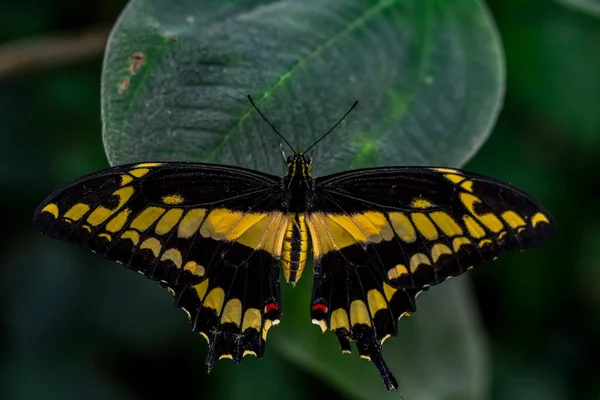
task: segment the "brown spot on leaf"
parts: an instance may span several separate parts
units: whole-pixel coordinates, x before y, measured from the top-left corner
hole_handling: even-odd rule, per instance
[[[130,81],[130,77],[128,76],[126,76],[121,83],[118,88],[118,93],[121,94],[129,87]]]
[[[146,57],[144,53],[140,52],[136,52],[131,56],[129,70],[131,75],[135,75],[141,68],[145,63],[146,61]]]

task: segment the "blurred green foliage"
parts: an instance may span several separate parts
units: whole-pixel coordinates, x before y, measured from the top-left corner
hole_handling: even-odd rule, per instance
[[[159,397],[224,398],[275,397],[306,398],[340,398],[340,394],[314,371],[297,368],[272,350],[264,359],[243,361],[253,367],[242,369],[232,364],[219,365],[210,377],[204,373],[205,343],[195,335],[189,335],[185,315],[170,306],[170,295],[152,283],[76,248],[41,236],[31,225],[31,214],[40,201],[55,188],[78,176],[108,166],[102,147],[100,117],[100,87],[101,59],[93,61],[0,78],[0,186],[5,228],[1,247],[4,260],[0,274],[1,321],[0,398],[13,399],[80,398],[119,399]],[[560,226],[556,237],[548,246],[513,255],[471,273],[477,295],[476,302],[490,338],[492,378],[488,396],[493,399],[597,399],[600,395],[598,355],[600,351],[600,214],[597,207],[600,191],[596,170],[599,153],[600,54],[597,50],[600,22],[594,15],[547,0],[489,0],[488,4],[504,41],[508,79],[505,105],[492,137],[466,168],[511,182],[535,196],[551,210]],[[112,25],[123,5],[123,1],[110,0],[89,2],[25,0],[0,3],[0,47],[8,41],[56,32],[68,32],[95,25]]]

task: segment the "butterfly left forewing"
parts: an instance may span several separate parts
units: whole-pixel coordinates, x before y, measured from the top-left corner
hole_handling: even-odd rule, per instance
[[[287,214],[282,212],[277,178],[268,175],[239,168],[190,163],[141,163],[113,168],[81,178],[49,196],[36,211],[34,223],[43,233],[81,246],[109,259],[117,261],[151,279],[161,281],[174,295],[175,305],[187,311],[193,330],[201,333],[209,342],[208,364],[210,369],[219,358],[232,358],[238,362],[244,355],[262,356],[268,329],[279,321],[280,296],[279,291],[279,266],[283,236],[287,222]]]
[[[315,275],[312,310],[313,321],[325,329],[336,331],[343,350],[349,350],[349,340],[356,341],[359,353],[374,362],[388,388],[395,387],[396,383],[381,356],[381,343],[391,335],[397,335],[397,318],[416,310],[415,299],[420,292],[451,277],[459,275],[471,268],[490,261],[510,250],[519,250],[541,244],[554,233],[554,223],[549,214],[529,196],[506,184],[477,175],[447,168],[382,168],[349,172],[316,179],[312,206],[305,216],[312,240],[315,259]]]

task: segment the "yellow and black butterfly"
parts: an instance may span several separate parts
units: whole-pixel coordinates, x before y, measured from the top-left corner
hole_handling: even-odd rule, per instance
[[[336,333],[343,353],[351,352],[350,341],[355,341],[360,356],[374,362],[388,390],[398,386],[381,354],[383,341],[398,334],[398,319],[416,310],[415,299],[420,292],[510,251],[539,245],[553,234],[555,227],[552,217],[533,198],[505,183],[452,168],[400,167],[360,169],[317,178],[311,176],[312,159],[306,154],[309,149],[287,157],[287,175],[280,177],[233,166],[177,162],[147,162],[114,167],[80,178],[50,195],[35,212],[34,225],[45,234],[85,247],[161,283],[174,294],[174,305],[187,311],[192,329],[204,336],[210,345],[206,363],[211,370],[218,359],[230,358],[237,362],[247,355],[262,357],[269,328],[279,323],[282,308],[279,287],[280,267],[287,282],[294,284],[301,278],[308,257],[310,239],[314,264],[314,280],[311,309],[312,323]]]

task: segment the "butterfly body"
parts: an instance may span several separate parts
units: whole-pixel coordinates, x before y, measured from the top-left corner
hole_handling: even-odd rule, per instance
[[[312,159],[297,152],[287,159],[287,172],[282,178],[238,167],[196,163],[152,162],[118,166],[83,177],[51,194],[36,211],[33,222],[43,233],[82,246],[162,283],[174,294],[174,303],[188,312],[192,330],[201,333],[209,343],[207,362],[210,370],[219,358],[230,358],[237,362],[247,355],[262,357],[269,329],[280,321],[282,307],[279,282],[280,268],[286,281],[296,284],[312,254],[314,270],[311,318],[321,329],[334,331],[345,354],[351,350],[350,342],[355,341],[360,356],[373,361],[388,389],[398,386],[381,354],[382,342],[398,333],[398,318],[416,311],[416,295],[430,287],[508,252],[542,244],[555,232],[551,216],[529,196],[507,184],[482,176],[450,168],[400,167],[362,169],[316,178],[311,177]]]

